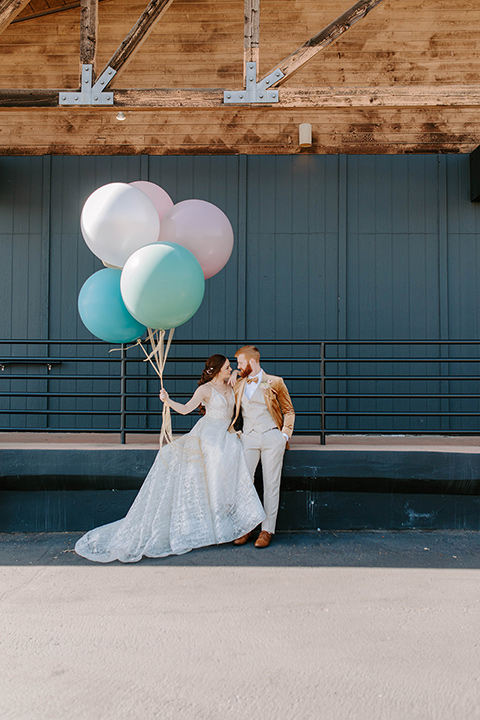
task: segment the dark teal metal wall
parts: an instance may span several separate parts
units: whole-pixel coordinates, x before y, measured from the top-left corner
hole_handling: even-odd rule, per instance
[[[301,156],[177,157],[0,157],[0,338],[90,339],[75,309],[79,290],[86,278],[102,266],[80,237],[79,218],[84,201],[93,190],[108,182],[147,179],[162,185],[176,202],[193,197],[211,201],[223,209],[232,222],[236,241],[233,255],[225,270],[208,282],[205,299],[196,317],[176,331],[177,339],[221,339],[225,338],[274,339],[384,339],[477,339],[480,333],[477,281],[480,268],[480,205],[469,202],[469,156]],[[94,362],[81,368],[82,374],[91,374],[93,379],[56,382],[54,367],[48,380],[48,388],[86,392],[109,388],[109,380],[97,381],[92,376],[106,372],[106,365]],[[51,427],[95,428],[97,421],[92,417],[58,418]],[[44,427],[45,416],[10,416],[11,427]],[[366,369],[361,363],[349,367],[353,380],[336,385],[337,391],[358,391],[361,386],[354,378]],[[47,380],[12,380],[11,389],[43,391]],[[98,409],[98,401],[84,398],[70,402],[70,409]],[[105,346],[76,347],[88,357],[105,357]],[[268,369],[289,374],[295,365],[270,363]],[[43,398],[30,398],[28,407],[42,409]],[[372,351],[353,347],[348,351],[355,357]],[[385,346],[375,357],[390,357],[393,349]],[[147,380],[139,380],[134,390],[141,393],[147,388]],[[146,410],[148,401],[138,398],[133,407]],[[23,399],[11,399],[9,407],[25,407]],[[69,375],[80,371],[80,365],[68,362]],[[190,390],[190,383],[177,383],[175,391]],[[385,392],[395,390],[395,382],[384,381]],[[51,354],[61,351],[53,345],[42,350]],[[379,374],[388,372],[388,365],[373,368]],[[404,401],[403,408],[415,407],[414,401]],[[113,401],[105,401],[101,409],[108,409]],[[378,401],[371,401],[372,410],[379,409]],[[291,349],[291,356],[308,350]],[[182,371],[188,373],[192,367],[182,364]],[[139,416],[136,428],[145,426]],[[117,371],[111,367],[112,383]],[[306,400],[301,407],[312,408]]]

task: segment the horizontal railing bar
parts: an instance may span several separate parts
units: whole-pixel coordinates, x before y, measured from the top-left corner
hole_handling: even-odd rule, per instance
[[[480,381],[480,376],[450,376],[446,375],[438,376],[384,376],[380,375],[374,376],[343,376],[325,376],[325,381],[373,382],[386,381],[435,381],[439,382],[464,381]],[[82,380],[95,381],[99,380],[120,381],[120,377],[116,375],[61,375],[51,374],[47,375],[11,374],[6,375],[0,374],[0,379],[12,381],[19,380],[44,381],[61,380]],[[306,376],[285,374],[283,379],[294,381],[319,381],[323,378],[319,375],[310,375]],[[164,381],[198,380],[198,375],[164,375]],[[154,373],[147,375],[128,375],[125,381],[138,380],[151,381],[159,379]]]
[[[387,394],[383,393],[373,394],[357,394],[353,393],[347,394],[328,393],[327,400],[336,399],[359,400],[357,399],[392,400],[400,400],[409,399],[413,400],[422,399],[456,400],[461,399],[469,400],[480,399],[480,395],[474,394],[393,394]],[[25,398],[29,397],[44,398],[73,398],[77,399],[86,398],[103,398],[117,399],[120,394],[112,392],[108,393],[102,392],[92,393],[88,393],[80,391],[67,393],[51,392],[15,391],[9,392],[0,392],[0,397],[17,398]],[[158,397],[158,392],[146,392],[144,393],[128,393],[128,398],[143,399],[150,400]],[[290,392],[291,398],[302,399],[318,399],[322,397],[321,393],[298,393]],[[190,398],[193,393],[175,392],[175,398]]]
[[[324,380],[329,382],[338,381],[353,382],[408,381],[416,382],[425,381],[447,382],[458,381],[480,381],[480,376],[378,376],[326,376]],[[42,381],[65,380],[74,381],[91,381],[106,380],[114,382],[121,380],[117,375],[46,375],[11,374],[13,375],[0,375],[0,379],[12,381],[19,380]],[[321,380],[321,376],[317,375],[301,376],[284,374],[284,379],[288,381],[297,381],[312,382]],[[198,375],[164,375],[164,382],[189,380],[198,380]],[[125,381],[139,380],[154,381],[158,379],[156,375],[152,374],[147,376],[141,375],[129,375]]]
[[[59,380],[103,380],[120,381],[119,375],[61,375],[51,374],[47,375],[21,374],[0,374],[0,380],[11,380],[22,379],[46,381]],[[174,381],[177,380],[198,380],[200,374],[178,375],[174,375],[164,374],[164,380]],[[148,375],[128,375],[125,380],[158,380],[158,377],[152,372]],[[311,376],[313,375],[305,376],[301,375],[297,376],[288,375],[284,375],[284,379],[299,380],[321,380],[321,375]]]
[[[44,375],[12,374],[10,375],[0,374],[0,380],[35,380],[43,381],[62,380],[85,380],[94,381],[99,380],[120,381],[120,377],[116,374],[110,375],[58,375],[52,374]],[[131,375],[127,379],[154,379],[155,379],[156,375],[148,376],[135,376]]]
[[[73,398],[77,399],[86,398],[95,398],[118,399],[120,394],[116,393],[86,393],[79,391],[76,393],[59,393],[51,392],[47,393],[39,392],[32,392],[26,391],[24,392],[0,392],[0,397],[25,398],[31,397],[40,398]],[[129,393],[127,398],[140,398],[149,399],[158,398],[158,393]],[[192,393],[175,393],[175,397],[190,398]]]
[[[355,435],[360,437],[364,435],[386,436],[388,435],[400,437],[431,435],[442,435],[442,437],[459,436],[463,435],[475,437],[479,434],[477,430],[448,430],[444,431],[423,429],[415,430],[407,429],[403,431],[398,429],[386,430],[358,430],[360,429],[351,430],[325,429],[324,434],[332,436]],[[302,434],[309,434],[309,431],[302,431]],[[377,449],[382,450],[381,445]],[[361,450],[360,446],[358,449]]]
[[[119,428],[79,428],[61,427],[44,429],[46,428],[22,427],[4,427],[0,426],[0,433],[14,432],[29,433],[46,433],[53,434],[57,433],[61,434],[68,433],[82,433],[93,434],[104,433],[119,434],[120,430]],[[141,433],[149,434],[150,432],[158,434],[159,430],[153,430],[145,429],[140,431]],[[127,431],[131,433],[132,429]]]
[[[119,410],[59,410],[47,408],[43,409],[0,409],[0,414],[25,415],[32,414],[53,416],[58,415],[79,415],[102,416],[118,415]],[[150,417],[162,416],[162,411],[146,410],[140,411],[124,411],[124,415]],[[295,416],[302,416],[315,417],[319,415],[319,411],[298,411]],[[387,415],[392,416],[392,412]],[[343,415],[345,413],[339,413]]]
[[[80,357],[45,358],[33,359],[35,358],[13,357],[14,356],[0,360],[0,365],[17,364],[30,364],[28,363],[37,364],[63,364],[67,362],[79,362],[102,363],[120,362],[120,358],[101,357],[97,358]]]
[[[334,358],[325,357],[325,363],[376,363],[380,364],[387,363],[428,363],[449,364],[458,362],[461,363],[468,363],[466,362],[476,363],[480,362],[480,358],[421,358],[417,357],[401,358]],[[307,359],[305,362],[312,361]]]
[[[64,360],[52,360],[48,358],[40,358],[36,359],[32,358],[25,359],[13,357],[9,358],[0,360],[0,366],[5,366],[18,364],[33,365],[59,365],[63,364]]]
[[[255,339],[255,345],[318,345],[322,343],[326,346],[361,345],[365,346],[380,345],[474,345],[480,342],[475,339],[461,339],[455,340],[433,339],[403,340],[394,339],[372,340],[350,339],[313,340],[299,339]],[[0,345],[19,344],[30,345],[100,345],[119,348],[119,344],[107,342],[93,338],[91,339],[74,339],[70,340],[60,339],[11,339],[0,341]],[[239,347],[246,343],[251,344],[252,339],[180,339],[174,338],[175,345],[203,345],[207,346],[224,345],[233,345]],[[148,344],[145,339],[142,344]]]
[[[44,409],[25,409],[21,410],[13,409],[0,409],[0,414],[25,415],[46,415],[50,416],[61,415],[80,415],[99,416],[106,415],[108,416],[113,415],[118,416],[120,410],[66,410]],[[145,415],[154,415],[159,414],[154,412],[132,413],[132,414]]]
[[[327,411],[323,414],[333,417],[345,417],[349,416],[360,417],[480,417],[480,412],[447,412],[443,411],[435,413],[436,412],[407,412],[393,411],[389,412],[381,411],[361,411],[357,412],[351,411]]]
[[[351,411],[325,411],[323,415],[331,417],[405,417],[455,417],[459,418],[474,417],[480,417],[480,412],[475,413],[471,412],[403,412],[393,411],[389,412],[361,411],[357,412]],[[44,409],[0,409],[0,414],[17,415],[47,415],[49,416],[68,415],[111,416],[118,415],[119,410],[66,410]],[[162,415],[162,411],[145,410],[143,411],[126,411],[123,413],[127,416],[157,417]],[[317,411],[298,411],[295,413],[297,417],[315,417],[321,414]]]
[[[337,394],[329,393],[327,399],[440,399],[444,400],[457,399],[480,399],[480,395],[470,394],[432,394],[385,394],[381,393],[375,394],[357,394],[353,393],[347,394]],[[295,397],[319,397],[313,394],[295,395]],[[292,398],[294,395],[292,392]]]
[[[389,363],[432,363],[441,364],[464,363],[480,363],[480,357],[476,358],[421,358],[417,357],[399,358],[358,358],[338,357],[332,358],[326,357],[324,363],[376,363],[380,364]],[[0,360],[0,365],[25,364],[64,364],[68,362],[83,363],[104,363],[121,362],[121,357],[79,357],[39,358],[17,357],[13,356]],[[320,363],[322,358],[288,357],[280,357],[270,358],[262,356],[262,363]],[[168,358],[170,362],[181,363],[205,363],[205,357],[177,357],[172,353]],[[146,359],[141,357],[135,358],[127,357],[123,359],[128,363],[145,363]]]
[[[398,429],[388,430],[362,430],[356,429],[352,430],[326,429],[324,431],[325,435],[339,437],[352,435],[360,437],[366,435],[382,435],[396,437],[407,438],[411,436],[434,435],[441,435],[446,437],[465,436],[475,437],[478,433],[474,430],[451,430],[440,432],[437,430],[422,429],[418,430],[407,430],[403,431]],[[46,431],[45,428],[36,428],[0,427],[0,433],[15,432],[42,433],[49,432],[50,434],[79,433],[88,433],[95,434],[99,433],[110,434],[119,434],[119,428],[80,428],[76,427],[72,428],[66,427],[50,428]],[[156,428],[125,428],[127,434],[139,434],[158,435],[161,430]],[[317,429],[305,429],[297,434],[304,436],[319,436],[321,431],[318,427]],[[174,432],[174,436],[184,434],[179,432]]]
[[[386,376],[381,375],[357,376],[349,375],[335,376],[325,376],[325,381],[371,381],[369,382],[392,381],[448,381],[467,380],[472,381],[474,380],[478,382],[480,380],[480,376],[455,376],[443,375],[439,376],[421,375],[410,376],[406,375]],[[306,377],[301,377],[300,379],[309,380],[310,376]]]

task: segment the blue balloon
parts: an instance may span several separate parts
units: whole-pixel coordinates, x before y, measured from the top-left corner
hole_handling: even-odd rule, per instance
[[[107,342],[114,343],[129,343],[139,338],[146,331],[146,327],[137,321],[128,311],[121,296],[120,287],[121,270],[105,268],[95,273],[86,280],[80,291],[78,299],[78,308],[81,319],[89,331],[97,337]]]
[[[203,299],[205,287],[204,275],[199,262],[191,252],[182,246],[172,242],[158,242],[141,247],[129,257],[123,269],[120,283],[123,300],[130,313],[140,322],[153,329],[171,329],[183,324],[193,316],[198,309]]]

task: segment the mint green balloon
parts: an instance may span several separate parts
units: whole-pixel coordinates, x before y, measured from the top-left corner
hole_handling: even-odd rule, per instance
[[[137,321],[153,329],[168,329],[177,327],[190,319],[198,309],[203,299],[205,287],[204,275],[199,262],[191,252],[182,246],[168,242],[157,242],[142,247],[129,257],[123,268],[120,285],[123,300],[128,310]]]

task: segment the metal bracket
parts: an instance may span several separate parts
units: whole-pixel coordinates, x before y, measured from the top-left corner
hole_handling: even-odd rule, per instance
[[[59,95],[59,105],[64,105],[69,106],[74,105],[78,106],[97,105],[113,105],[113,92],[103,92],[116,73],[114,69],[109,66],[102,74],[92,88],[92,74],[93,70],[91,64],[82,64],[81,90],[76,92],[61,92]]]
[[[279,103],[279,91],[269,89],[269,86],[283,77],[284,73],[278,69],[274,71],[260,82],[256,82],[257,73],[256,70],[256,62],[248,62],[246,68],[246,89],[239,91],[224,91],[224,104]]]

